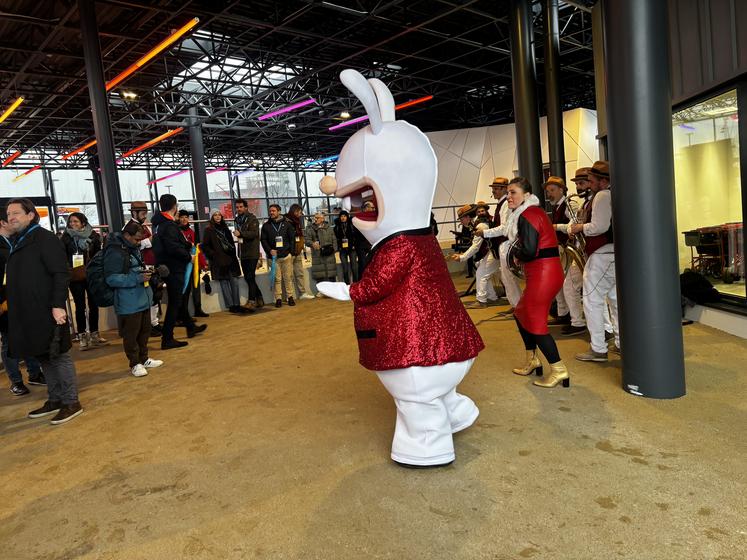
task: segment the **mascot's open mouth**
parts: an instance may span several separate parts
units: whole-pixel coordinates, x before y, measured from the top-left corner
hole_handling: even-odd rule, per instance
[[[350,193],[343,199],[343,205],[346,210],[352,213],[352,215],[362,221],[368,221],[375,222],[378,218],[378,204],[374,189],[367,185]]]

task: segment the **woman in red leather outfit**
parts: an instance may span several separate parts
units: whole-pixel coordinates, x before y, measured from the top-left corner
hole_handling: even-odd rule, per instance
[[[564,277],[559,258],[557,238],[550,220],[544,210],[539,207],[539,199],[531,193],[531,186],[525,178],[518,177],[509,182],[507,203],[512,211],[507,226],[507,234],[510,242],[517,241],[512,255],[524,268],[526,286],[520,300],[515,309],[514,316],[526,348],[526,364],[520,368],[513,369],[513,373],[520,375],[529,375],[533,372],[542,377],[542,365],[537,355],[537,346],[541,350],[550,365],[551,373],[546,379],[533,381],[536,386],[551,388],[562,382],[564,388],[570,385],[569,373],[560,358],[556,344],[548,329],[547,318],[551,303],[563,285]]]

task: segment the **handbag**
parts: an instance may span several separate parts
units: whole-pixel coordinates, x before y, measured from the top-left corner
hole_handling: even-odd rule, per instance
[[[333,245],[329,244],[330,245],[325,245],[320,248],[320,255],[325,257],[334,255],[335,251]]]
[[[235,249],[233,244],[228,240],[222,232],[216,231],[220,246],[223,251],[228,254],[234,253]]]

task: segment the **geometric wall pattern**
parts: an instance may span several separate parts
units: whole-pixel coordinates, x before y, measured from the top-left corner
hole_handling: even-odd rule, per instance
[[[435,218],[440,222],[451,221],[455,214],[453,208],[481,200],[489,202],[491,193],[488,186],[495,176],[514,177],[517,173],[516,137],[514,123],[487,127],[431,132],[427,134],[438,160],[438,181],[433,205]],[[596,112],[588,109],[576,109],[563,113],[564,143],[566,162],[566,177],[572,177],[577,167],[589,166],[598,159],[597,125]],[[541,117],[540,128],[543,162],[547,163],[549,159],[546,118]],[[447,239],[452,237],[447,227],[442,227],[438,238]],[[574,192],[574,184],[570,182],[569,191]]]

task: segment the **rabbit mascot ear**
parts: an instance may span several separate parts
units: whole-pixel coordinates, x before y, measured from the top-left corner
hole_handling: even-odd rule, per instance
[[[341,82],[362,102],[369,118],[369,125],[357,131],[345,144],[338,159],[335,180],[325,177],[320,185],[323,192],[343,199],[343,207],[354,214],[353,223],[372,244],[396,232],[427,227],[430,223],[430,212],[436,185],[437,163],[435,154],[426,136],[417,128],[404,121],[395,120],[394,100],[387,86],[377,78],[367,79],[357,71],[347,68],[340,73]],[[372,192],[375,199],[375,212],[357,212],[364,198],[369,199]]]

